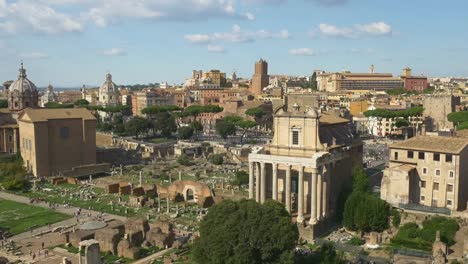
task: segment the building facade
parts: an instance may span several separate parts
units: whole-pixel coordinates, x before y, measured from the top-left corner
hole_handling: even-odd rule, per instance
[[[403,82],[403,86],[405,90],[409,91],[422,92],[428,87],[428,80],[426,76],[414,76],[413,77],[411,68],[407,67],[403,69],[403,73],[400,77]]]
[[[20,136],[20,148],[25,167],[30,172],[37,177],[58,175],[62,172],[78,166],[96,164],[96,119],[91,112],[83,108],[77,108],[75,109],[25,109],[19,116],[18,121]]]
[[[460,98],[452,95],[428,95],[424,97],[423,102],[424,111],[423,114],[425,120],[426,126],[428,131],[448,131],[454,129],[454,126],[452,122],[448,121],[447,115],[451,113],[456,111],[457,107],[462,104]]]
[[[143,115],[141,111],[145,108],[151,106],[157,106],[174,105],[174,96],[170,94],[163,92],[157,92],[154,90],[148,90],[144,91],[133,93],[132,100],[132,109],[133,115],[141,116]]]
[[[40,105],[41,107],[45,107],[46,104],[50,102],[56,102],[58,98],[53,89],[53,86],[50,84],[49,84],[46,90],[42,96],[41,95],[40,101]]]
[[[390,146],[390,162],[388,168],[384,170],[384,175],[382,179],[381,192],[381,198],[394,206],[403,207],[414,204],[429,207],[447,208],[453,211],[459,211],[467,209],[468,194],[465,190],[468,183],[468,139],[461,137],[423,136],[418,136]]]
[[[263,90],[263,88],[267,87],[269,84],[268,68],[268,64],[265,60],[261,59],[259,61],[255,63],[254,76],[253,74],[251,87],[250,89],[252,94],[257,96],[262,94]]]
[[[299,224],[308,219],[307,224],[313,227],[320,223],[324,223],[336,212],[338,195],[344,187],[351,185],[351,171],[353,166],[362,162],[362,144],[359,139],[354,139],[347,120],[333,115],[318,112],[316,106],[318,102],[314,96],[298,95],[290,95],[286,97],[285,104],[274,111],[274,136],[271,144],[255,150],[249,156],[249,197],[261,203],[269,199],[280,201],[293,216]],[[317,230],[311,230],[313,237]]]

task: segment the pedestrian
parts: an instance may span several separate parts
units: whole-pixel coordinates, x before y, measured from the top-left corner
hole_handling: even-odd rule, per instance
[[[34,253],[33,252],[32,259],[34,260],[36,258],[36,254]]]
[[[41,244],[41,248],[44,249],[44,247],[45,243],[43,241]]]
[[[48,258],[48,249],[45,249],[45,254],[44,252],[46,258],[47,256]]]

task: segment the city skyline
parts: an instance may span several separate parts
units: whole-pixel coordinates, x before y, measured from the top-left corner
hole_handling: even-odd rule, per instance
[[[282,0],[196,1],[127,1],[123,3],[112,0],[88,1],[67,0],[13,1],[0,0],[0,75],[2,81],[16,79],[20,62],[24,61],[29,78],[41,87],[46,86],[49,82],[58,87],[78,87],[83,84],[99,85],[104,81],[107,70],[112,73],[117,84],[151,83],[158,82],[181,83],[190,76],[191,69],[219,69],[229,74],[236,69],[238,76],[249,78],[253,75],[254,62],[261,58],[268,60],[270,74],[310,75],[313,70],[367,72],[370,64],[374,64],[377,72],[389,72],[399,76],[403,67],[410,66],[415,75],[424,74],[431,76],[468,76],[463,66],[468,57],[464,43],[467,37],[461,34],[468,24],[468,19],[463,12],[468,4],[462,0],[451,1],[451,5],[444,5],[422,1],[383,3],[372,1],[340,0],[317,0],[291,1]]]

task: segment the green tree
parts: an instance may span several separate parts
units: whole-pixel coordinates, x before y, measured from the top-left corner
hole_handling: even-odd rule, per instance
[[[194,132],[193,128],[190,126],[186,126],[184,127],[180,127],[177,131],[178,137],[181,139],[188,139],[192,137]]]
[[[255,117],[256,120],[261,119],[266,114],[264,110],[263,109],[259,107],[254,107],[256,108],[251,108],[247,110],[246,110],[245,114],[249,116]]]
[[[191,161],[187,155],[183,154],[179,156],[177,160],[178,163],[185,166],[190,166],[192,164]]]
[[[140,134],[145,133],[147,132],[150,126],[149,122],[144,118],[136,116],[125,124],[125,129],[130,135],[134,135],[137,139]]]
[[[16,153],[18,154],[10,160],[0,162],[0,183],[5,189],[10,190],[22,190],[26,183],[25,174],[26,176],[26,171],[23,165],[23,161],[20,153]]]
[[[360,167],[355,167],[352,172],[353,178],[353,190],[351,194],[347,199],[345,203],[343,215],[343,225],[350,230],[357,230],[366,232],[375,231],[380,232],[388,228],[389,223],[390,207],[386,202],[374,196],[371,192],[368,176],[366,175],[364,170]]]
[[[8,108],[8,101],[3,99],[0,99],[0,108]]]
[[[325,242],[320,248],[320,254],[321,264],[342,264],[346,263],[344,258],[342,254],[338,254],[336,251],[334,244],[331,242]]]
[[[175,122],[175,118],[169,112],[165,111],[163,112],[159,112],[154,115],[154,119],[151,124],[152,124],[153,132],[160,131],[161,135],[165,137],[169,137],[173,134],[172,133],[177,131],[177,126]]]
[[[215,154],[211,156],[210,159],[211,162],[216,165],[222,165],[224,161],[224,158],[222,154]]]
[[[75,106],[72,104],[63,104],[56,102],[47,102],[44,106],[44,107],[49,108],[72,108]]]
[[[316,72],[314,72],[311,77],[310,80],[310,86],[312,90],[318,90],[318,87],[317,76]]]
[[[80,99],[74,102],[75,107],[76,106],[83,107],[85,107],[89,105],[89,102],[85,99]]]
[[[294,250],[299,236],[297,226],[291,222],[290,216],[282,204],[272,200],[268,200],[263,204],[259,204],[252,200],[243,200],[239,201],[225,200],[220,203],[213,206],[200,224],[200,237],[195,240],[192,252],[194,260],[198,263],[210,264],[227,263],[247,263],[251,264],[270,263],[293,263],[294,259]]]
[[[223,139],[227,139],[229,137],[227,136],[234,135],[236,132],[236,124],[233,122],[228,121],[224,120],[220,120],[222,121],[217,122],[215,126],[216,131]]]
[[[236,172],[234,180],[231,183],[240,187],[242,185],[248,184],[249,182],[249,174],[245,171],[244,171],[241,170]]]

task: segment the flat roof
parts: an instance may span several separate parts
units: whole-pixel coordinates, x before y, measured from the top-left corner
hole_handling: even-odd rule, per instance
[[[25,109],[19,118],[19,121],[42,122],[52,119],[75,119],[92,120],[96,120],[93,114],[88,110],[84,108],[67,108],[63,109]]]

